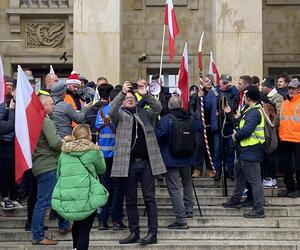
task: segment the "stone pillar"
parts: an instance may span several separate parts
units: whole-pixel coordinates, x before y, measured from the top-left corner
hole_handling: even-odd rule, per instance
[[[121,0],[74,0],[74,23],[73,40],[74,44],[73,49],[73,69],[78,72],[84,74],[91,81],[96,81],[99,76],[105,76],[111,84],[115,84],[120,82],[120,49],[121,27]]]
[[[262,40],[262,1],[260,0],[243,1],[237,0],[217,0],[212,2],[212,31],[213,43],[212,47],[214,54],[214,58],[220,73],[228,73],[232,75],[234,83],[236,83],[240,75],[256,75],[261,78],[263,73],[263,62],[262,57],[263,53]]]

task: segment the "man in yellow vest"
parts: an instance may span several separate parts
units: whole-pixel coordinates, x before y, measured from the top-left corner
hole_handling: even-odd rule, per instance
[[[237,151],[238,161],[235,167],[235,189],[231,198],[226,202],[222,204],[224,208],[241,208],[241,203],[240,203],[245,186],[247,180],[251,186],[253,191],[254,201],[253,209],[249,212],[242,215],[247,218],[265,218],[264,207],[264,192],[261,177],[260,162],[262,161],[264,153],[263,148],[263,144],[265,140],[264,129],[264,125],[265,123],[263,114],[259,102],[260,96],[258,88],[254,87],[250,87],[245,94],[245,102],[247,106],[242,113],[239,122],[238,130],[232,134],[232,138],[237,144]],[[226,113],[231,110],[223,109]]]
[[[297,79],[293,79],[288,85],[288,93],[289,99],[285,100],[282,104],[280,112],[279,136],[280,140],[280,144],[279,153],[281,157],[281,163],[283,167],[284,173],[284,180],[287,190],[286,196],[291,198],[295,198],[300,197],[300,83]],[[291,162],[292,154],[295,158],[295,172],[293,169]],[[294,177],[294,171],[296,174],[296,184]]]

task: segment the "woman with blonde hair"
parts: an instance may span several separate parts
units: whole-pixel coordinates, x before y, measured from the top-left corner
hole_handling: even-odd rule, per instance
[[[108,197],[108,192],[100,183],[97,175],[104,173],[106,168],[104,158],[102,153],[97,145],[91,142],[91,133],[89,125],[79,124],[73,130],[71,136],[65,136],[62,148],[62,152],[59,158],[57,167],[58,179],[52,197],[52,208],[58,212],[63,218],[74,221],[72,229],[73,247],[79,250],[84,250],[88,249],[89,243],[89,236],[95,217],[97,208],[106,204]]]

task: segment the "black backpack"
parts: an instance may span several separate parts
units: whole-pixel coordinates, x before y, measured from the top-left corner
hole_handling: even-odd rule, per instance
[[[176,115],[170,114],[169,115],[169,116],[172,120],[172,140],[170,144],[170,150],[173,155],[179,157],[191,157],[196,147],[195,138],[195,126],[192,117],[188,119],[180,119],[175,116]]]

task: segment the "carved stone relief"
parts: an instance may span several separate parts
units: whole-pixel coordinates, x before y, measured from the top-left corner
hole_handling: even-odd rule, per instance
[[[47,47],[54,48],[63,47],[63,44],[65,36],[65,25],[62,23],[30,23],[26,25],[26,47],[32,48],[43,47]]]

